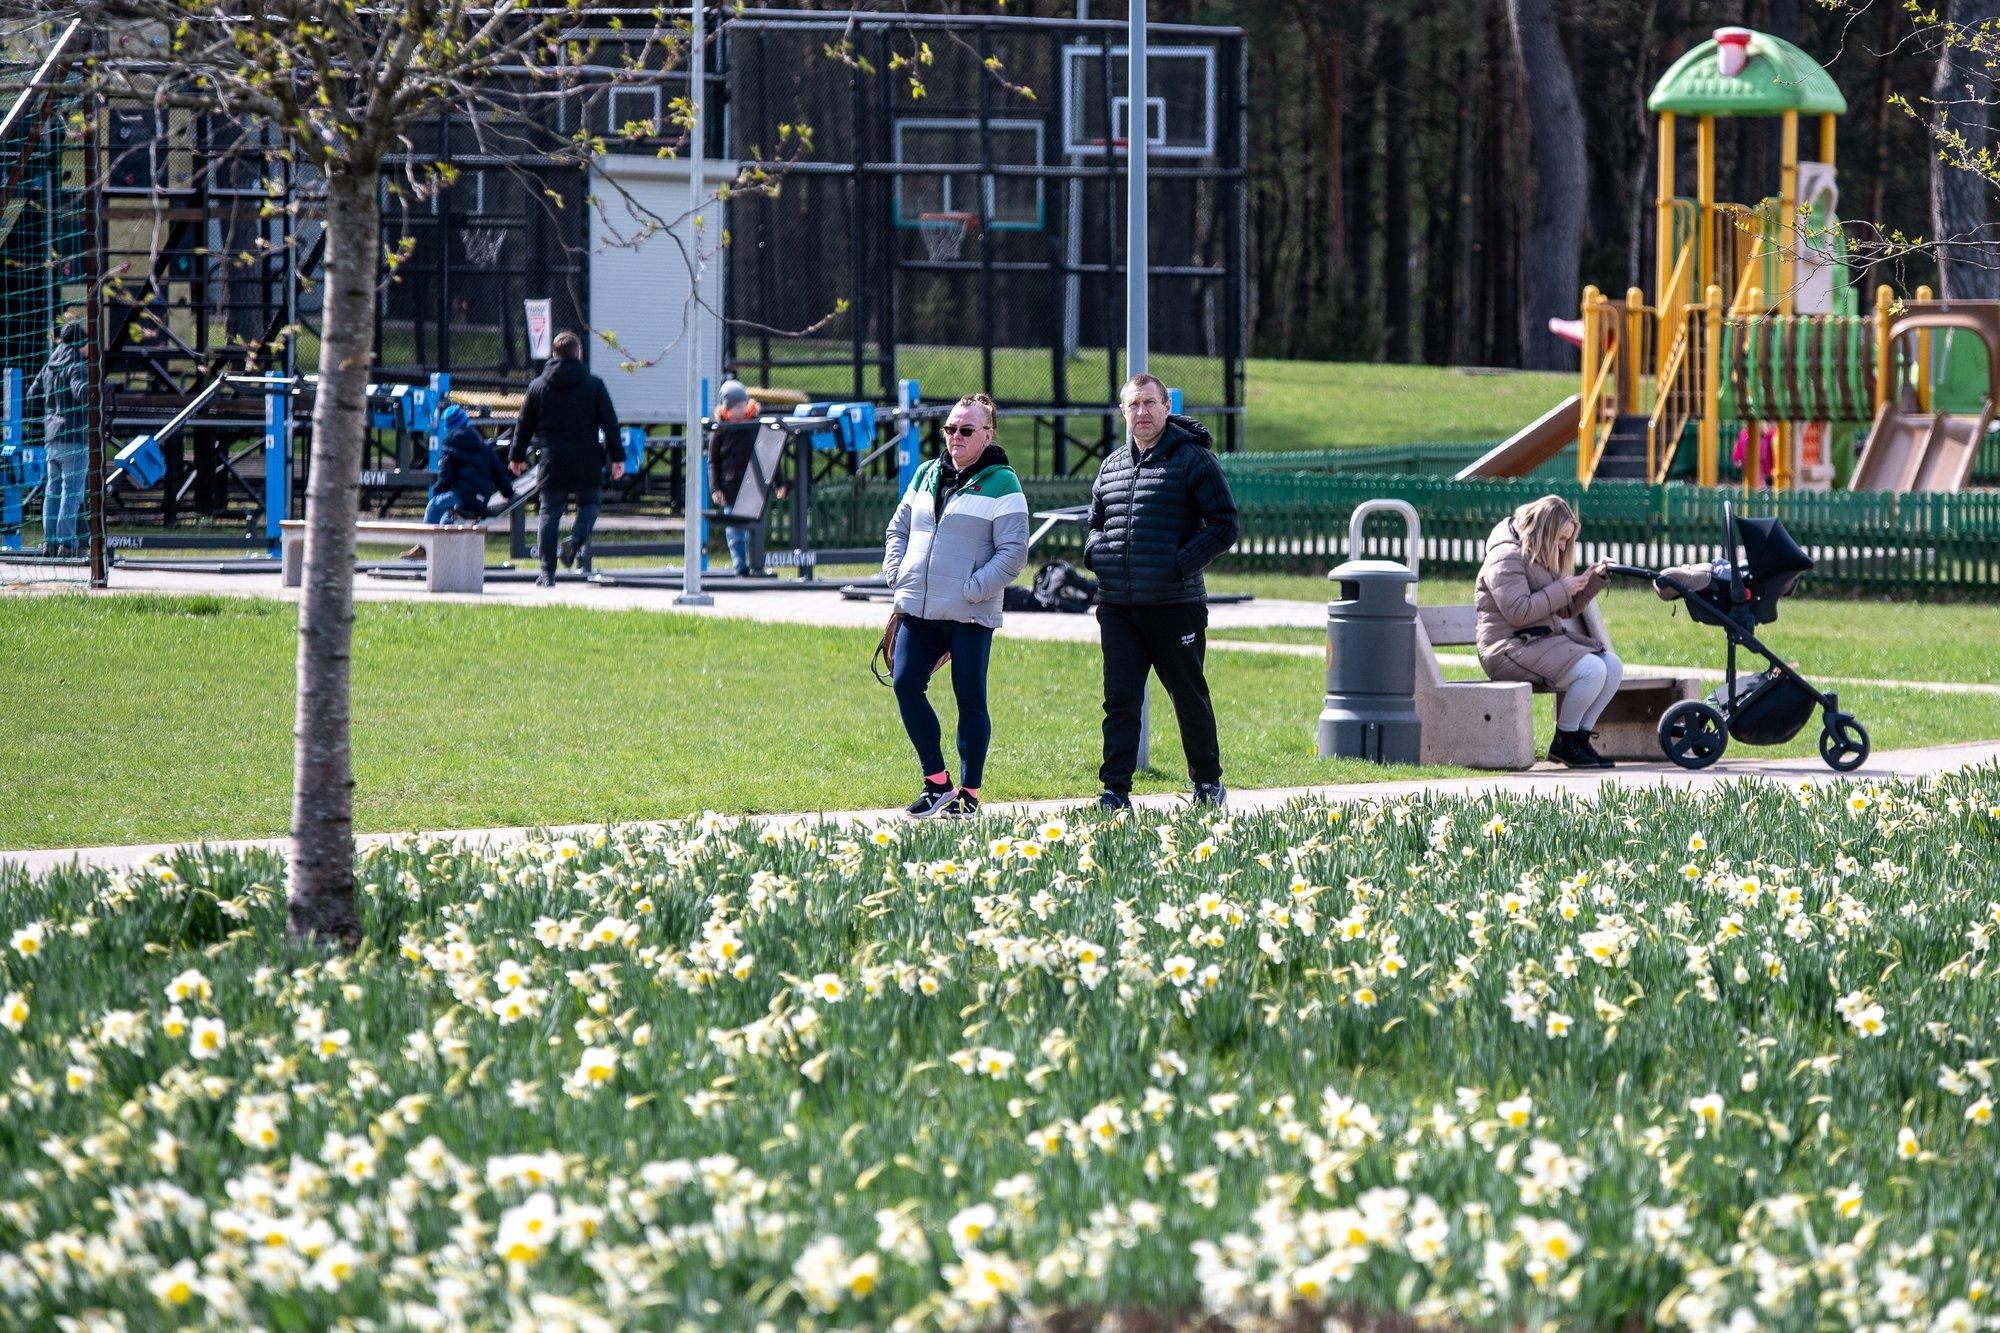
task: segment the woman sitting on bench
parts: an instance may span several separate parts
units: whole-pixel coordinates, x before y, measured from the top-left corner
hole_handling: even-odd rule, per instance
[[[1609,582],[1604,561],[1574,574],[1581,520],[1561,497],[1549,495],[1520,507],[1490,533],[1475,592],[1477,655],[1482,668],[1493,680],[1526,681],[1561,693],[1549,759],[1573,768],[1612,768],[1591,744],[1592,730],[1621,685],[1624,666],[1612,649],[1595,597]]]

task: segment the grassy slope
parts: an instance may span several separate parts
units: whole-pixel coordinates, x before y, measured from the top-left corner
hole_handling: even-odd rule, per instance
[[[355,670],[356,822],[362,831],[667,817],[712,808],[731,812],[882,806],[907,800],[916,768],[889,695],[866,671],[874,633],[591,610],[364,604],[357,609]],[[289,605],[231,598],[0,598],[0,641],[22,647],[0,656],[0,771],[17,777],[0,807],[0,847],[26,847],[283,834],[290,810],[293,619]],[[1101,697],[1096,646],[1002,640],[993,662],[994,743],[985,793],[998,799],[1094,793]],[[1298,658],[1223,653],[1212,668],[1230,782],[1255,786],[1372,778],[1385,770],[1314,757],[1319,668]],[[1173,790],[1183,782],[1171,709],[1155,715],[1155,774],[1140,790]],[[949,688],[937,691],[950,736]]]
[[[1244,447],[1254,450],[1292,450],[1440,441],[1489,441],[1509,436],[1578,388],[1574,375],[1538,373],[1467,374],[1443,367],[1251,359],[1246,363],[1247,421]],[[1050,391],[1049,361],[1045,352],[999,349],[995,354],[993,393],[1004,408],[1012,400],[1045,399]],[[926,402],[945,402],[983,387],[979,355],[971,352],[932,360],[921,387]],[[793,370],[773,378],[785,387],[838,398],[852,393],[852,381],[847,370]],[[1099,357],[1072,361],[1068,388],[1075,402],[1109,389],[1103,359]],[[1152,360],[1153,371],[1175,384],[1178,370],[1195,360],[1160,354]],[[1202,367],[1191,373],[1212,380],[1213,371]],[[925,355],[930,349],[909,349],[912,355]],[[608,381],[616,394],[617,378]]]
[[[1508,436],[1578,389],[1574,375],[1527,373],[1471,375],[1440,367],[1260,360],[1247,363],[1248,420],[1245,445],[1252,450],[1295,450],[1423,442],[1491,441]]]

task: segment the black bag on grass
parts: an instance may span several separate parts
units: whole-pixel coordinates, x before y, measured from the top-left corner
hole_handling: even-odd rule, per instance
[[[1098,595],[1098,581],[1068,562],[1059,560],[1046,563],[1036,572],[1031,595],[1039,610],[1085,613],[1096,603]]]

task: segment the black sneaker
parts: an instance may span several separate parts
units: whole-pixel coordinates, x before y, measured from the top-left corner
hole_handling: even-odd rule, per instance
[[[559,561],[564,568],[570,568],[575,565],[577,558],[577,545],[573,539],[565,539],[559,543],[558,554]]]
[[[979,814],[980,808],[979,798],[963,788],[959,788],[937,811],[938,818],[974,818]]]
[[[938,784],[925,779],[923,792],[917,799],[905,807],[907,814],[914,819],[926,819],[938,814],[955,798],[955,789],[949,782]]]
[[[1098,808],[1109,810],[1132,809],[1132,803],[1128,793],[1113,788],[1106,788],[1101,791],[1096,803]]]
[[[1227,794],[1225,787],[1219,782],[1195,784],[1191,796],[1194,804],[1221,808],[1226,804]]]
[[[534,586],[540,588],[553,588],[555,584],[554,572],[545,570],[535,579]]]
[[[1615,767],[1615,761],[1604,756],[1595,750],[1592,740],[1595,732],[1578,731],[1576,735],[1576,748],[1580,754],[1590,760],[1596,768],[1607,769]]]

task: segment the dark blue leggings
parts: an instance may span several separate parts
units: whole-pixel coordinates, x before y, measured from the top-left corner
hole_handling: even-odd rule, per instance
[[[992,732],[986,697],[987,676],[993,630],[970,623],[905,617],[899,626],[891,675],[903,724],[913,744],[925,776],[947,768],[941,747],[941,724],[926,695],[932,672],[941,656],[950,653],[950,670],[958,714],[957,745],[961,768],[960,785],[976,789],[981,785],[984,762]]]

